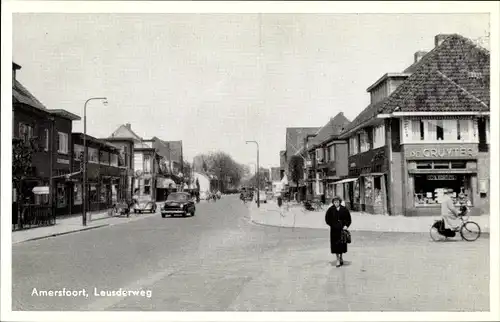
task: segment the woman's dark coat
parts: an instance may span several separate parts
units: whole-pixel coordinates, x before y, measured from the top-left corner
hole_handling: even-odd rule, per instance
[[[349,227],[351,224],[351,217],[350,213],[348,209],[340,205],[338,212],[334,204],[326,211],[325,221],[328,226],[330,226],[330,245],[332,254],[342,254],[347,252],[347,244],[341,242],[341,233],[344,226]]]

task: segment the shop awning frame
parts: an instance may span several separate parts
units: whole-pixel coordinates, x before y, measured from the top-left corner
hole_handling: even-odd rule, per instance
[[[360,174],[360,177],[373,176],[381,176],[385,174],[386,173],[380,172],[376,172],[378,173],[366,173]]]
[[[333,182],[333,184],[341,184],[351,182],[357,181],[359,179],[357,178],[346,178],[348,179],[344,179],[336,182]]]
[[[410,174],[475,174],[479,171],[476,169],[411,169],[407,171]]]

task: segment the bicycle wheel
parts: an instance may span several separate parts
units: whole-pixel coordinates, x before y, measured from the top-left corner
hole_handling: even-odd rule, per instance
[[[442,241],[444,241],[448,238],[446,237],[440,233],[439,232],[437,228],[433,225],[430,229],[430,236],[433,241],[437,242]]]
[[[474,222],[470,221],[468,221],[463,224],[460,230],[460,234],[463,239],[467,241],[473,241],[477,240],[480,236],[481,232],[481,230],[478,224]]]

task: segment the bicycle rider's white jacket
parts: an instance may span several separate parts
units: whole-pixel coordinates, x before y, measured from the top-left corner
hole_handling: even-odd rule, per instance
[[[456,216],[459,212],[458,211],[455,207],[452,200],[449,196],[445,195],[442,200],[441,205],[441,216],[443,217],[445,224],[445,228],[450,229],[452,229],[458,226],[460,221],[459,220]]]

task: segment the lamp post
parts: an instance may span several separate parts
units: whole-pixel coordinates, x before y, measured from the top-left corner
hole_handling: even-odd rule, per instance
[[[259,171],[260,173],[259,164],[259,145],[257,141],[246,141],[246,144],[251,143],[255,143],[257,147],[257,204],[260,209],[260,184]]]
[[[87,99],[84,105],[84,134],[83,143],[84,155],[83,164],[84,162],[83,169],[83,186],[82,197],[83,201],[82,222],[83,226],[87,226],[87,212],[86,214],[87,208],[87,158],[86,135],[86,113],[87,105],[90,101],[95,100],[102,100],[105,106],[107,103],[107,97],[93,97],[88,99]]]

